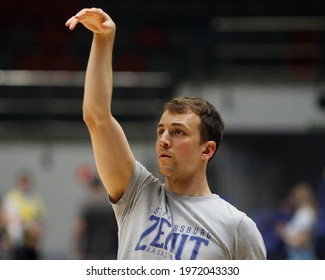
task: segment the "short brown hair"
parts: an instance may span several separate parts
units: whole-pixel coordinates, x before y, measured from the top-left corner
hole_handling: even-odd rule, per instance
[[[165,103],[164,110],[173,113],[178,113],[182,114],[189,110],[193,112],[199,116],[201,120],[200,128],[201,136],[201,143],[208,141],[214,141],[216,144],[216,150],[218,149],[221,143],[223,137],[224,131],[224,123],[219,113],[213,105],[207,101],[198,97],[194,97],[183,96],[179,97],[176,97]]]

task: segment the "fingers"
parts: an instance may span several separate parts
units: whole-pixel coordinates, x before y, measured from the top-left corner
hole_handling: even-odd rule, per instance
[[[70,30],[73,30],[77,24],[78,22],[75,18],[75,16],[72,17],[68,20],[67,21],[65,24],[68,28],[69,27]]]
[[[74,30],[77,24],[82,23],[84,26],[95,34],[108,34],[115,35],[115,24],[109,16],[109,15],[105,13],[102,9],[98,8],[85,8],[80,11],[69,19],[67,21],[65,24],[70,30]]]
[[[85,8],[83,9],[66,21],[65,25],[71,30],[73,30],[79,22],[81,22],[89,16],[90,16],[94,13],[101,9],[91,8]]]
[[[79,23],[82,18],[86,13],[85,9],[84,9],[80,11],[75,15],[73,16],[69,19],[67,21],[65,24],[70,30],[73,30],[78,23]]]

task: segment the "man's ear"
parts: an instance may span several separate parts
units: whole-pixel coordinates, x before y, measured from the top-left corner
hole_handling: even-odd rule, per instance
[[[201,159],[204,160],[208,160],[213,157],[214,154],[216,150],[216,143],[213,141],[208,141],[203,144],[203,150],[201,155]]]

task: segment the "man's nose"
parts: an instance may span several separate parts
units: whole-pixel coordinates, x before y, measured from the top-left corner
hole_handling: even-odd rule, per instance
[[[160,145],[163,147],[170,147],[170,143],[171,144],[168,131],[164,131],[160,137],[159,140]]]

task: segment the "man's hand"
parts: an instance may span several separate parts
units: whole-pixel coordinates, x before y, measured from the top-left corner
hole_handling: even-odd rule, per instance
[[[109,16],[102,9],[98,8],[85,8],[80,11],[75,15],[70,18],[65,24],[70,30],[74,30],[74,29],[79,22],[83,24],[85,27],[91,31],[96,34],[106,34],[115,33],[115,24]]]

